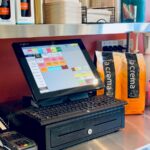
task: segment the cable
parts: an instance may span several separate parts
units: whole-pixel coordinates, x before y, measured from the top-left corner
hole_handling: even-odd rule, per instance
[[[3,146],[4,148],[8,150],[12,150],[10,148],[4,145]]]
[[[3,144],[1,140],[0,141],[0,148],[5,148],[7,150],[12,150],[10,148]]]

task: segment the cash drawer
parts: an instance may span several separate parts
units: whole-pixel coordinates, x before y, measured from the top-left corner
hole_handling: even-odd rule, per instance
[[[118,130],[120,127],[122,123],[122,121],[120,113],[122,113],[121,110],[117,110],[112,112],[110,112],[97,114],[92,116],[87,116],[84,118],[74,120],[67,123],[64,122],[61,124],[56,125],[56,123],[54,127],[47,127],[47,136],[49,137],[45,138],[50,140],[51,141],[47,141],[49,146],[51,147],[51,149],[58,147],[59,147],[70,144],[76,142],[74,143],[79,143],[83,141],[83,139],[87,139],[89,140],[93,138],[94,137],[98,137],[101,133],[101,135],[106,134],[109,132],[112,132],[112,130]]]

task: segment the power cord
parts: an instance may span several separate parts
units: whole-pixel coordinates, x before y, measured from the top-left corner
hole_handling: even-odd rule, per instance
[[[0,148],[3,148],[5,150],[12,150],[10,148],[3,144],[1,140],[0,141]]]

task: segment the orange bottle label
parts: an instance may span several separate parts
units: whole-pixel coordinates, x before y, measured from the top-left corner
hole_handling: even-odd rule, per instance
[[[9,8],[4,7],[0,7],[0,15],[9,15],[10,11],[9,13]]]
[[[28,10],[29,8],[29,4],[26,2],[21,2],[21,10]]]

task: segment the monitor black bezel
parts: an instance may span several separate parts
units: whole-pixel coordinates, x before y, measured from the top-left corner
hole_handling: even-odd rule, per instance
[[[83,92],[86,92],[98,89],[103,88],[103,84],[96,69],[85,47],[80,39],[72,39],[70,40],[57,40],[43,41],[25,42],[13,43],[13,48],[20,64],[26,79],[32,92],[33,96],[36,101],[42,101],[45,99],[54,99],[59,97],[64,96],[70,95]],[[81,50],[90,67],[93,72],[93,73],[98,80],[98,84],[97,86],[93,86],[91,85],[79,87],[67,89],[51,92],[41,94],[38,88],[31,71],[29,67],[25,57],[22,50],[22,47],[42,46],[51,45],[66,44],[70,44],[73,43],[78,43]]]

